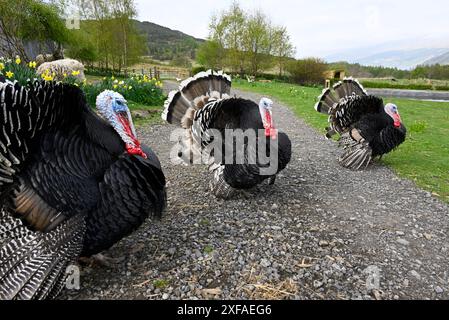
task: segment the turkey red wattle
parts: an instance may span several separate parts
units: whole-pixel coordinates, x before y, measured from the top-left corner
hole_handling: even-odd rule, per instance
[[[401,115],[400,117],[399,113],[395,113],[394,115],[393,113],[394,125],[396,128],[400,128],[402,124]]]
[[[123,128],[127,136],[131,139],[132,143],[126,143],[126,150],[128,154],[133,155],[140,156],[146,159],[148,158],[141,148],[141,146],[140,142],[137,138],[134,133],[129,119],[127,114],[118,114],[117,117]]]
[[[272,117],[271,111],[267,110],[265,110],[265,113],[263,121],[265,130],[265,135],[266,137],[270,137],[274,140],[277,139],[278,132],[276,128],[275,130],[274,123]]]

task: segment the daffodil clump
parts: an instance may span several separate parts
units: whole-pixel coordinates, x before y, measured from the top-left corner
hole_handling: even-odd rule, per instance
[[[90,103],[95,103],[96,96],[103,90],[113,90],[123,95],[127,100],[142,104],[151,106],[162,105],[165,98],[165,96],[162,90],[162,82],[154,78],[151,78],[146,75],[135,75],[127,78],[115,77],[116,76],[108,77],[104,77],[101,82],[93,84],[88,84],[83,87]]]
[[[46,70],[40,75],[37,74],[37,64],[34,60],[27,63],[25,63],[21,57],[17,56],[13,59],[6,59],[0,56],[0,75],[4,76],[11,81],[17,81],[24,86],[28,81],[36,79],[41,79],[45,81],[60,81],[78,86],[82,85],[77,78],[80,74],[80,71],[73,71],[69,74],[64,74],[63,79],[61,76],[57,76],[55,73],[48,69]]]
[[[27,64],[22,61],[21,57],[17,56],[13,59],[7,59],[3,57],[0,57],[0,74],[6,78],[11,81],[17,81],[22,84],[26,84],[30,80],[37,78],[36,69],[36,62],[30,62]]]
[[[61,81],[79,87],[83,90],[90,105],[95,106],[96,97],[104,90],[113,90],[122,94],[128,100],[133,102],[150,106],[162,105],[165,98],[162,88],[162,82],[154,78],[151,78],[146,75],[138,75],[127,78],[105,77],[102,81],[91,84],[85,80],[81,82],[78,77],[81,72],[76,70],[62,75],[57,75],[49,69],[44,71],[39,77],[36,71],[37,64],[33,61],[26,63],[18,56],[13,59],[5,59],[0,56],[0,74],[11,81],[17,81],[23,85],[27,85],[28,81],[41,78],[44,81]]]

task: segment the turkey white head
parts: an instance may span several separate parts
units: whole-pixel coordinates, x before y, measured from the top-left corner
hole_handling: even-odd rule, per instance
[[[259,104],[259,109],[262,119],[265,130],[265,133],[266,137],[271,137],[272,139],[276,139],[277,137],[277,130],[275,129],[272,112],[273,108],[273,101],[267,98],[262,98]]]
[[[109,122],[124,142],[126,146],[126,151],[131,155],[141,156],[146,159],[147,155],[142,150],[140,142],[137,138],[136,131],[132,120],[131,113],[128,107],[126,99],[120,94],[114,91],[106,90],[97,97],[96,104],[97,109],[101,116]]]
[[[385,111],[394,121],[394,125],[396,128],[400,128],[402,123],[401,117],[399,113],[398,108],[395,104],[389,103],[385,106]]]

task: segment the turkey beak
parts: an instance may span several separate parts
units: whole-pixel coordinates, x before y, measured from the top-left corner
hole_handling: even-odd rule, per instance
[[[397,112],[393,114],[394,121],[394,125],[396,128],[400,128],[401,126],[402,121],[401,118],[400,114]]]

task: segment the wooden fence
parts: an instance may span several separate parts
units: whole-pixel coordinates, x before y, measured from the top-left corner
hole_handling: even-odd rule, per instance
[[[180,79],[184,80],[190,76],[189,70],[184,68],[177,68],[166,66],[168,67],[162,66],[154,66],[152,67],[146,67],[139,69],[129,69],[125,70],[125,76],[127,76],[131,73],[132,74],[144,74],[151,78],[155,78],[159,80],[164,79]]]

